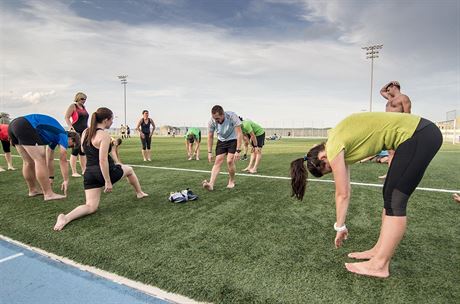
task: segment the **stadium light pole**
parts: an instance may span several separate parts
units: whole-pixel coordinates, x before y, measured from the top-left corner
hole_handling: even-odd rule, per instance
[[[122,75],[117,78],[120,79],[122,85],[123,84],[124,86],[124,123],[125,127],[127,125],[126,122],[126,89],[127,79],[128,75]]]
[[[366,51],[366,59],[371,59],[371,70],[370,97],[370,105],[369,112],[372,112],[372,104],[373,84],[373,67],[374,59],[380,57],[378,56],[379,52],[378,50],[382,49],[383,45],[383,44],[379,45],[374,45],[363,47],[361,48]]]

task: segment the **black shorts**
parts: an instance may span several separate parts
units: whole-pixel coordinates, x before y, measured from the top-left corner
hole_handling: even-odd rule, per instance
[[[8,133],[10,139],[13,145],[23,145],[28,146],[43,145],[47,145],[43,141],[38,133],[29,122],[23,117],[18,117],[11,122],[9,126]]]
[[[144,138],[141,137],[142,149],[143,150],[150,150],[151,148],[151,144],[152,138],[150,137],[150,133],[142,133],[144,134]]]
[[[383,189],[384,205],[386,216],[406,216],[406,210],[408,199],[420,182],[427,167],[442,145],[442,135],[438,127],[431,122],[422,118],[413,136],[401,144],[396,150],[389,169],[387,175]]]
[[[10,142],[9,140],[3,141],[2,139],[1,144],[2,142],[2,146],[4,153],[9,153],[11,152],[10,147]]]
[[[84,175],[84,190],[105,187],[105,181],[99,166],[91,166],[86,168]],[[111,183],[114,184],[118,181],[123,177],[123,171],[121,165],[115,165],[109,168],[109,172]]]
[[[256,136],[257,142],[257,146],[255,146],[251,140],[250,136],[249,138],[250,142],[253,147],[257,147],[262,148],[264,146],[265,140],[265,133],[262,134],[258,136]]]
[[[77,145],[79,146],[74,146],[74,148],[72,148],[72,150],[71,155],[76,156],[80,155],[83,156],[86,154],[82,151],[81,146],[82,145]],[[82,133],[77,132],[79,135],[81,139],[82,137]]]
[[[229,154],[227,153],[234,154],[236,151],[237,145],[237,141],[235,138],[234,140],[224,141],[222,141],[218,140],[216,147],[216,156],[222,154]]]

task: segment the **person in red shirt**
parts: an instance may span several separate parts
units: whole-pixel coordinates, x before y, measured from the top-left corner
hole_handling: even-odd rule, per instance
[[[16,170],[13,166],[11,154],[10,145],[10,140],[8,134],[8,125],[6,124],[0,124],[0,138],[5,158],[7,162],[8,166],[8,170]],[[0,172],[5,171],[5,169],[3,169],[0,165]]]

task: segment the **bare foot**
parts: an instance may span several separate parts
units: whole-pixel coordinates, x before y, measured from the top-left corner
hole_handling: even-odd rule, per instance
[[[58,231],[62,230],[67,223],[67,220],[64,214],[59,214],[57,218],[57,220],[55,225],[53,229],[56,231]]]
[[[453,199],[459,203],[460,203],[460,195],[456,193],[453,194]]]
[[[6,170],[13,171],[18,170],[16,168],[12,167],[8,167],[8,169]]]
[[[5,168],[4,170],[1,166],[0,168],[0,172],[4,172],[5,170]]]
[[[379,176],[378,178],[383,180],[387,178],[385,177],[388,175],[384,174],[386,175]]]
[[[138,193],[136,195],[138,199],[142,199],[142,198],[150,196],[146,193],[142,192]]]
[[[73,172],[72,177],[80,177],[82,176],[78,173],[74,173]]]
[[[150,163],[151,159],[150,158],[146,160],[148,160]]]
[[[209,191],[213,191],[213,185],[212,185],[206,180],[205,179],[202,183],[203,188]]]
[[[258,172],[255,170],[249,170],[248,172],[252,174],[256,174]]]
[[[232,182],[230,180],[227,186],[228,189],[233,189],[235,186],[235,182]]]
[[[28,196],[31,197],[40,196],[38,195],[43,195],[43,192],[38,190],[32,190],[34,191],[29,191],[29,192]]]
[[[50,195],[45,195],[44,198],[45,201],[56,200],[63,199],[67,197],[65,195],[55,194],[57,193],[53,193]]]
[[[191,161],[192,159],[192,157],[189,157],[188,160]]]
[[[249,167],[247,167],[243,169],[242,172],[246,172],[249,171]]]
[[[351,263],[345,263],[345,268],[346,266],[347,270],[353,273],[360,275],[376,277],[381,278],[385,278],[389,277],[389,264],[386,264],[386,266],[379,268],[375,267],[371,261],[365,261],[367,262]]]
[[[371,259],[375,254],[375,250],[371,249],[366,251],[360,252],[353,252],[348,254],[349,259],[350,258],[357,259]]]
[[[200,160],[197,156],[196,159],[197,161]]]

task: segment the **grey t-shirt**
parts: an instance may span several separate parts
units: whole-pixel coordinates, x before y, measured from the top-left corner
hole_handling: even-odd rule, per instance
[[[211,133],[215,132],[217,129],[218,140],[223,141],[227,141],[236,139],[237,135],[234,128],[241,125],[241,121],[236,113],[224,111],[225,118],[222,124],[218,124],[212,117],[208,124],[208,132]]]

